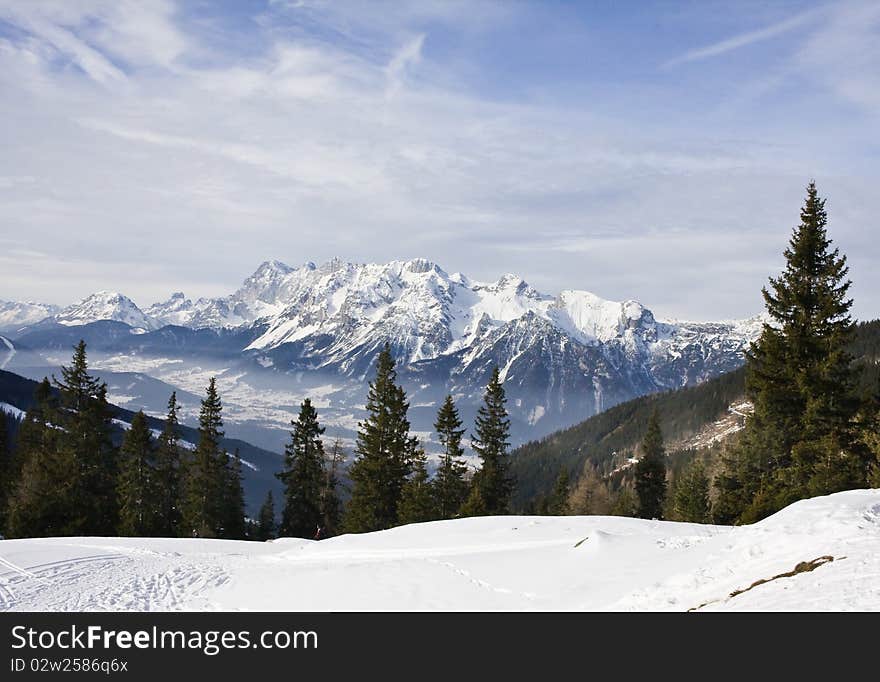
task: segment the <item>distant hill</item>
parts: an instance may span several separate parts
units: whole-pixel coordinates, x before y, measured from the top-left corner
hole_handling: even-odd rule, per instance
[[[514,499],[514,510],[521,510],[539,495],[548,494],[561,470],[565,468],[576,479],[587,459],[606,474],[626,462],[635,451],[643,435],[651,412],[657,410],[667,447],[671,454],[678,450],[710,445],[713,438],[733,435],[737,429],[729,426],[743,417],[731,413],[745,400],[745,368],[739,368],[696,386],[644,396],[620,404],[573,426],[520,446],[512,452],[512,471],[518,479]],[[859,364],[863,365],[861,392],[880,391],[880,320],[858,324],[851,351]],[[681,464],[682,456],[673,455],[677,466]]]
[[[245,441],[232,438],[224,438],[222,444],[231,454],[237,450],[243,462],[243,483],[248,514],[254,518],[268,490],[272,490],[276,499],[280,499],[281,489],[280,482],[273,476],[281,467],[282,460],[279,454],[255,446]],[[5,403],[25,412],[32,404],[37,382],[7,371],[0,370],[0,403]],[[111,411],[114,419],[129,425],[135,413],[112,404]],[[181,425],[179,431],[181,440],[194,444],[198,442],[198,430],[192,427]],[[164,427],[163,419],[147,416],[149,429],[160,430]],[[114,436],[117,442],[121,441],[125,426],[117,423]],[[16,430],[17,419],[10,419],[7,415],[12,431]]]

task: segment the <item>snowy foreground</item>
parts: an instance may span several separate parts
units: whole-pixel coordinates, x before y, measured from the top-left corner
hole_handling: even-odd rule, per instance
[[[414,525],[377,533],[335,538],[319,542],[285,539],[269,543],[175,539],[58,538],[0,541],[0,610],[597,610],[880,610],[880,490],[858,490],[800,502],[755,525],[735,528],[604,517],[493,517]]]

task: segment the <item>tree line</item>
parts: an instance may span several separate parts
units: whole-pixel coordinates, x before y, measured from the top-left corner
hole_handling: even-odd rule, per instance
[[[278,476],[283,488],[279,524],[270,490],[255,519],[246,518],[240,458],[223,447],[222,401],[212,377],[199,411],[198,442],[194,445],[180,441],[177,395],[172,393],[162,431],[153,434],[142,411],[135,414],[116,447],[106,384],[89,374],[85,342],[79,341],[70,366],[61,368],[61,379],[44,379],[37,387],[34,401],[21,422],[14,447],[7,436],[5,417],[0,418],[0,530],[8,537],[99,535],[190,537],[267,540],[278,535],[319,539],[341,532],[362,532],[385,529],[395,525],[463,516],[508,513],[514,483],[509,471],[509,427],[504,390],[497,367],[493,373],[475,423],[472,446],[482,462],[479,471],[471,472],[464,459],[464,429],[452,396],[446,396],[434,424],[442,451],[434,476],[429,476],[425,449],[410,431],[406,393],[397,381],[394,360],[387,344],[378,355],[375,376],[369,387],[365,419],[359,425],[353,461],[349,469],[351,499],[342,504],[344,448],[338,438],[326,453],[323,428],[311,400],[305,398],[295,419]]]

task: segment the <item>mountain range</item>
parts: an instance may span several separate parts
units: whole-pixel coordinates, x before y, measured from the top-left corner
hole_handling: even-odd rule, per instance
[[[383,344],[390,344],[410,399],[414,429],[430,432],[436,404],[449,392],[460,402],[465,418],[472,417],[493,367],[500,367],[508,395],[515,442],[563,427],[636,396],[696,384],[740,366],[746,345],[759,334],[763,319],[700,322],[662,321],[637,300],[609,301],[586,291],[567,290],[552,296],[538,291],[518,276],[507,273],[494,282],[478,282],[460,273],[449,274],[431,260],[419,259],[378,264],[358,264],[335,259],[319,266],[309,262],[296,268],[277,261],[266,261],[233,293],[224,297],[192,300],[180,292],[142,309],[122,293],[100,291],[67,308],[31,303],[0,303],[0,329],[17,352],[6,368],[32,376],[67,360],[61,352],[81,337],[88,341],[93,365],[107,374],[138,372],[175,388],[199,394],[210,375],[217,375],[231,421],[257,429],[274,429],[279,440],[300,399],[311,396],[329,425],[345,438],[356,428],[374,358]],[[121,387],[113,398],[128,408],[142,407],[157,413],[162,408]]]

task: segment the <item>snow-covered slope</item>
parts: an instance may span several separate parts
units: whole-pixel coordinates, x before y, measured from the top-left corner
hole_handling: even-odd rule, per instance
[[[66,326],[78,326],[102,320],[111,320],[125,323],[135,329],[144,330],[154,330],[160,326],[157,321],[142,312],[131,299],[117,292],[109,291],[99,291],[72,305],[65,308],[51,318],[55,323]]]
[[[23,327],[37,323],[59,312],[60,308],[54,305],[34,302],[0,301],[0,332],[8,332],[15,331]]]
[[[799,502],[753,526],[725,527],[606,517],[489,517],[413,525],[373,534],[343,536],[319,542],[291,539],[262,543],[187,539],[71,538],[0,541],[0,610],[311,610],[880,610],[880,490],[857,490]]]

